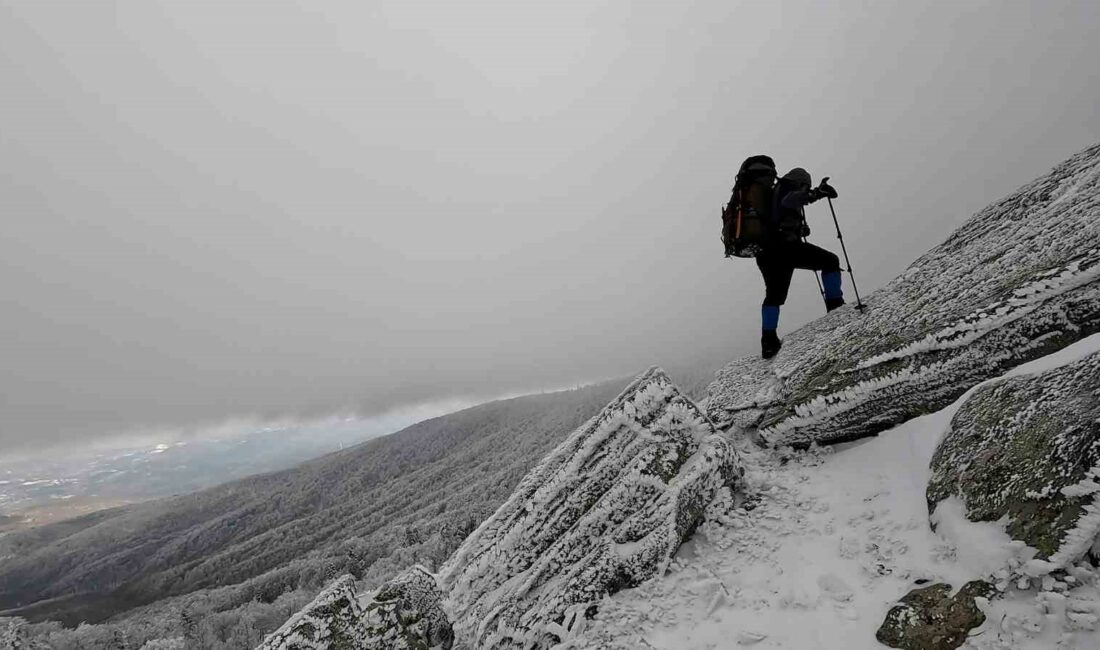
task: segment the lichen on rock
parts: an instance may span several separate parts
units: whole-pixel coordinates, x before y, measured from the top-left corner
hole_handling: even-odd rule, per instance
[[[877,640],[890,647],[908,650],[953,650],[961,646],[966,641],[969,631],[985,622],[985,616],[976,603],[976,598],[989,598],[995,595],[996,589],[985,581],[972,581],[963,586],[955,596],[951,595],[952,589],[950,585],[939,583],[913,590],[888,612],[876,635]]]
[[[448,650],[452,647],[453,631],[442,606],[443,594],[434,576],[420,566],[414,566],[385,584],[375,593],[371,602],[364,607],[356,594],[354,578],[349,575],[342,576],[323,590],[313,601],[290,619],[278,630],[266,638],[256,650]]]
[[[576,431],[523,480],[511,498],[470,536],[441,572],[441,580],[448,593],[447,607],[455,624],[456,647],[542,648],[554,645],[582,628],[596,603],[612,592],[635,585],[663,571],[674,552],[700,521],[706,506],[720,488],[737,484],[744,472],[730,442],[716,434],[704,414],[675,388],[664,373],[654,367],[638,378],[598,415]]]
[[[974,521],[996,521],[1008,517],[1006,533],[1038,550],[1040,559],[1065,567],[1087,553],[1100,532],[1100,504],[1096,503],[1100,487],[1100,355],[1095,353],[1077,362],[1036,375],[1008,378],[983,387],[972,395],[953,418],[951,426],[932,459],[932,472],[927,491],[930,512],[944,499],[957,495],[965,504],[968,518]]]
[[[452,626],[442,606],[443,594],[434,576],[421,566],[414,566],[381,587],[365,609],[363,618],[364,638],[363,647],[369,650],[447,650],[452,647],[453,637]]]
[[[346,574],[328,586],[308,605],[288,620],[276,631],[266,637],[256,650],[358,650],[364,647],[361,643],[361,626],[363,610],[356,596],[354,577]]]

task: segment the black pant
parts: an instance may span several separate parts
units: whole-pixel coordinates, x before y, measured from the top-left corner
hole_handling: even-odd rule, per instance
[[[834,254],[817,246],[801,241],[781,242],[770,245],[757,255],[755,259],[764,280],[766,289],[763,306],[780,306],[784,304],[787,297],[794,270],[795,268],[826,272],[840,272],[839,258]]]

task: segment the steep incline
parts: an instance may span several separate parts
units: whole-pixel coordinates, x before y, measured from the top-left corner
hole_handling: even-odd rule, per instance
[[[869,309],[863,316],[848,307],[821,318],[789,336],[781,353],[769,364],[754,358],[740,360],[723,369],[709,389],[708,413],[718,424],[757,428],[768,442],[804,447],[812,443],[831,443],[872,435],[918,415],[944,407],[973,385],[1029,360],[1038,358],[1100,329],[1100,148],[1099,144],[1063,162],[1048,174],[978,213],[945,242],[916,261],[904,274],[867,299]]]

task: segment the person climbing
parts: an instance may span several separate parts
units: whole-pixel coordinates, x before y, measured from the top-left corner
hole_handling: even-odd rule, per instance
[[[841,283],[841,269],[838,256],[805,240],[810,231],[805,219],[804,207],[823,198],[837,199],[837,191],[824,181],[817,187],[812,187],[811,176],[805,169],[795,167],[780,178],[774,189],[770,221],[769,235],[764,239],[755,255],[756,262],[765,283],[765,296],[762,306],[762,357],[769,360],[780,351],[782,343],[777,334],[780,310],[787,297],[794,270],[801,269],[820,271],[826,309],[831,311],[845,304]]]

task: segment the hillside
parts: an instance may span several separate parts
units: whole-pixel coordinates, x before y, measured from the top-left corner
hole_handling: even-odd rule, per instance
[[[104,512],[0,538],[0,607],[32,620],[103,621],[130,615],[124,627],[136,636],[143,627],[181,630],[181,612],[214,622],[216,612],[276,602],[282,595],[300,590],[294,608],[336,574],[351,573],[368,585],[380,583],[412,562],[439,563],[510,494],[522,476],[569,432],[594,414],[623,387],[620,381],[577,389],[495,402],[417,424],[400,432],[315,460],[290,470],[252,477],[189,495]],[[249,629],[247,641],[254,644],[267,629]],[[225,637],[233,632],[210,630],[211,635]],[[168,598],[144,610],[129,611]],[[281,604],[282,619],[289,614]]]

